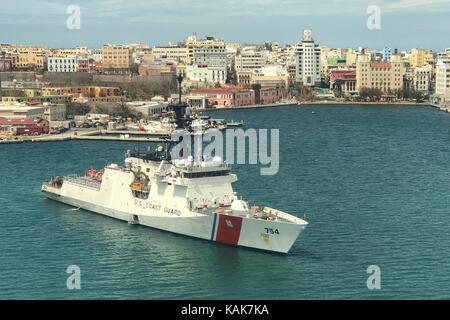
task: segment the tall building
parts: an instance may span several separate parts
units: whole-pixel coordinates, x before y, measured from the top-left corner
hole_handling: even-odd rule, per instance
[[[450,58],[443,58],[439,59],[436,65],[436,88],[435,92],[437,97],[442,101],[450,101]]]
[[[242,50],[236,57],[235,64],[235,68],[237,72],[250,71],[257,71],[264,67],[266,63],[266,58],[263,52],[259,51],[251,50]]]
[[[113,45],[109,44],[103,46],[102,51],[102,67],[105,72],[109,73],[128,73],[130,69],[132,62],[132,55],[131,50],[127,47],[120,45]]]
[[[410,65],[414,68],[421,67],[427,64],[428,63],[432,63],[433,61],[433,54],[432,50],[418,49],[415,48],[411,50],[411,55],[409,59],[409,61]]]
[[[312,86],[319,85],[321,81],[320,70],[321,70],[320,63],[321,50],[318,44],[313,41],[311,30],[306,28],[303,33],[303,38],[299,45],[296,48],[296,82],[302,83],[304,85],[308,86]]]
[[[186,40],[186,46],[188,50],[188,63],[197,67],[195,71],[199,71],[199,68],[205,68],[209,70],[206,73],[211,76],[206,77],[213,79],[213,82],[222,84],[226,82],[228,69],[227,52],[225,43],[223,40],[219,40],[212,37],[206,37],[206,39],[197,40],[195,34]]]
[[[363,88],[376,88],[386,93],[395,91],[403,88],[403,78],[405,70],[400,54],[393,54],[390,61],[373,61],[370,54],[359,54],[356,65],[356,88],[358,92]]]
[[[425,93],[429,93],[431,86],[431,81],[432,77],[433,69],[432,65],[429,64],[421,67],[414,68],[413,75],[413,85],[415,90]]]

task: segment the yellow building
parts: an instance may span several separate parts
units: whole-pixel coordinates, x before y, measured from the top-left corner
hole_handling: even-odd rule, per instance
[[[89,86],[79,86],[75,87],[46,87],[42,88],[42,96],[46,97],[47,96],[61,95],[65,96],[69,96],[73,98],[77,98],[81,96],[88,98],[96,98],[117,97],[120,93],[120,89],[117,87],[111,87]]]
[[[411,52],[411,57],[410,55],[409,61],[410,65],[414,68],[425,66],[426,64],[434,62],[433,61],[433,52],[432,50],[418,49],[414,48]]]
[[[359,91],[363,88],[375,88],[379,89],[383,92],[392,92],[403,88],[403,78],[405,70],[401,57],[397,54],[393,54],[390,61],[371,61],[370,54],[362,54],[358,56],[356,67],[356,90]]]
[[[44,53],[37,51],[22,51],[20,52],[16,52],[11,55],[13,68],[28,70],[35,69],[44,69]]]
[[[145,76],[154,75],[170,74],[171,73],[175,75],[176,70],[176,66],[172,64],[160,63],[144,62],[139,65],[139,70],[138,68],[139,75]]]
[[[110,71],[117,73],[121,73],[128,72],[132,63],[132,54],[131,50],[127,47],[120,45],[104,45],[102,49],[102,66],[103,70]]]

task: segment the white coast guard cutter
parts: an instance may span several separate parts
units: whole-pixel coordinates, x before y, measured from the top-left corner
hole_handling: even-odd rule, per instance
[[[238,179],[235,174],[230,173],[230,166],[217,157],[207,162],[194,163],[192,157],[185,159],[171,161],[161,146],[144,154],[128,151],[123,166],[112,164],[106,166],[103,170],[96,172],[92,168],[86,176],[57,176],[42,184],[42,190],[47,197],[70,205],[129,222],[188,236],[229,244],[283,253],[287,253],[308,223],[299,218],[281,211],[266,207],[254,206],[250,207],[236,196],[230,184]]]

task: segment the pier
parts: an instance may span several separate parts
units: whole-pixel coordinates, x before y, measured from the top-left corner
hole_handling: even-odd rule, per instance
[[[31,142],[49,142],[75,140],[108,141],[146,142],[163,142],[170,138],[170,135],[161,133],[152,133],[135,131],[115,130],[104,130],[92,129],[90,130],[79,130],[75,131],[73,130],[60,134],[51,134],[40,136],[32,136],[20,137],[19,140],[13,140],[8,143]]]

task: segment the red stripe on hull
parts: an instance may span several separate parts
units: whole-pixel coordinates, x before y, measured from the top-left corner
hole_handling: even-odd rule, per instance
[[[242,222],[242,217],[231,216],[220,214],[219,213],[218,229],[217,227],[216,241],[227,244],[236,245],[238,244],[241,230]]]

